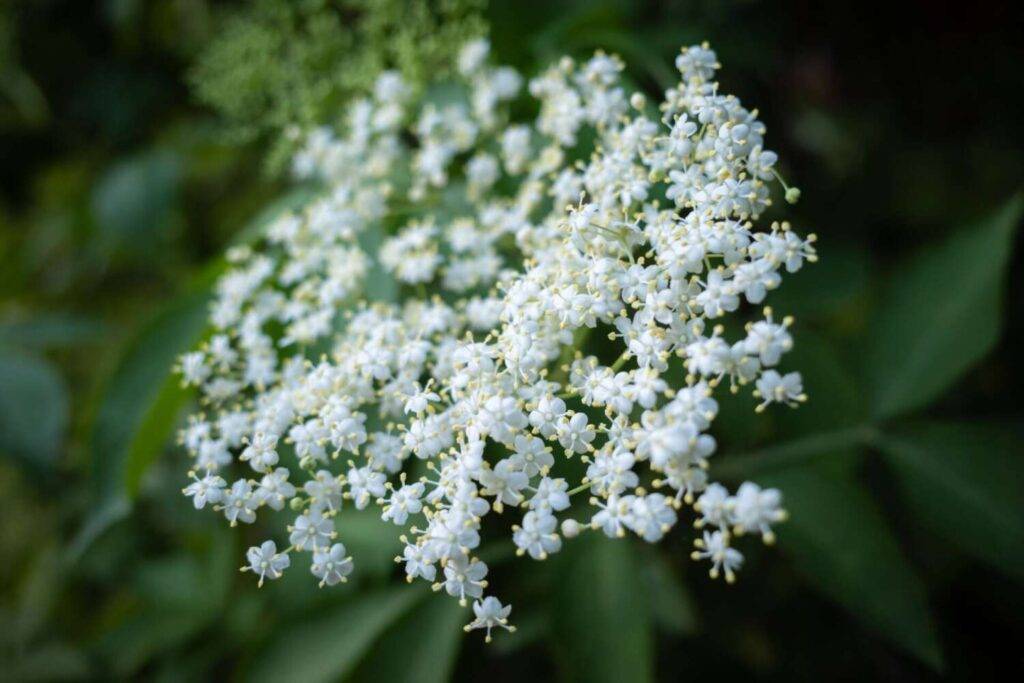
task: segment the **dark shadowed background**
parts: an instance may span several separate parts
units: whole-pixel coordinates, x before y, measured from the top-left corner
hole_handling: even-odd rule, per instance
[[[1,680],[272,678],[280,680],[671,680],[709,677],[770,679],[984,679],[1024,673],[1024,624],[1024,425],[1020,400],[1024,270],[1015,242],[1024,207],[1024,21],[1015,3],[858,2],[493,0],[478,17],[475,0],[264,0],[248,3],[202,0],[4,0],[0,5],[0,627]],[[713,582],[691,561],[685,529],[657,547],[581,540],[546,564],[496,559],[493,580],[512,598],[520,630],[485,647],[481,638],[460,636],[466,614],[395,578],[393,533],[356,514],[341,533],[363,569],[347,587],[317,591],[310,577],[296,575],[261,590],[237,572],[245,545],[261,534],[230,531],[215,515],[194,513],[179,492],[186,466],[173,435],[190,399],[167,374],[174,359],[202,334],[205,296],[227,243],[274,212],[272,198],[287,196],[285,127],[330,119],[379,66],[396,66],[421,79],[458,39],[487,25],[497,59],[531,73],[563,53],[584,57],[598,47],[622,55],[634,84],[655,95],[671,82],[678,47],[706,40],[718,51],[724,88],[759,109],[786,176],[804,195],[787,213],[797,230],[818,233],[821,262],[793,277],[768,301],[798,319],[792,366],[803,371],[811,401],[798,412],[756,416],[743,401],[723,405],[715,466],[726,480],[749,476],[783,489],[793,519],[779,529],[779,547],[753,551],[736,586]]]

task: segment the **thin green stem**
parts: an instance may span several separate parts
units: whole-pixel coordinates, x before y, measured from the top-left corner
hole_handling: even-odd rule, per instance
[[[613,364],[610,368],[612,372],[616,372],[622,368],[625,363],[626,363],[630,356],[629,352],[625,351]]]

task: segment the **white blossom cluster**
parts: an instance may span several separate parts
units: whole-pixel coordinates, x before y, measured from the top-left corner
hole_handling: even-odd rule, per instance
[[[183,430],[182,440],[194,459],[186,492],[198,509],[210,504],[233,524],[253,522],[261,508],[293,513],[285,549],[270,540],[247,551],[248,567],[262,581],[279,578],[295,552],[312,553],[312,572],[323,586],[345,581],[354,566],[335,530],[335,517],[376,504],[382,519],[404,529],[401,562],[408,580],[421,578],[474,608],[470,628],[510,628],[509,608],[489,593],[488,566],[476,556],[485,527],[509,528],[486,518],[511,514],[511,537],[519,553],[542,561],[583,531],[657,542],[677,524],[683,504],[692,505],[702,535],[693,554],[731,582],[744,559],[732,539],[747,532],[772,542],[772,526],[785,518],[779,492],[746,482],[733,494],[707,476],[716,441],[709,431],[718,411],[715,389],[751,387],[761,409],[775,403],[793,406],[805,400],[799,373],[778,370],[792,343],[789,319],[776,320],[770,309],[731,340],[724,327],[746,303],[758,306],[787,273],[814,259],[813,236],[801,238],[783,222],[758,230],[753,223],[770,203],[777,155],[764,148],[765,126],[735,98],[718,90],[716,56],[706,45],[685,48],[675,62],[682,79],[657,108],[620,86],[620,59],[600,52],[582,64],[566,58],[527,84],[515,70],[487,65],[488,44],[480,39],[465,46],[458,61],[461,82],[425,95],[414,94],[394,72],[381,74],[372,96],[351,105],[343,130],[314,130],[294,162],[295,174],[324,186],[320,200],[271,224],[259,249],[235,249],[211,310],[215,335],[179,363],[184,382],[199,388],[205,407]],[[402,291],[401,303],[363,301],[375,269],[393,279]],[[533,101],[533,123],[512,122],[510,103]],[[583,350],[604,336],[618,348],[606,361]],[[789,202],[799,193],[782,185]],[[387,234],[379,246],[369,236]]]

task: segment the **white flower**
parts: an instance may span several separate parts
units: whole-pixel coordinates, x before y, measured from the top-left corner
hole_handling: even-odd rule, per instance
[[[769,404],[774,402],[783,403],[792,407],[806,400],[806,396],[803,392],[802,378],[799,372],[791,372],[783,376],[773,370],[767,370],[756,383],[756,396],[762,399],[762,403],[758,405],[758,409],[762,410]]]
[[[296,494],[296,489],[288,480],[291,471],[285,468],[277,468],[274,472],[265,474],[255,494],[263,503],[272,509],[279,511],[283,509],[287,500],[291,499]]]
[[[346,478],[356,509],[362,510],[373,500],[384,495],[386,490],[384,484],[387,476],[383,473],[375,471],[368,467],[361,468],[349,468]]]
[[[544,509],[529,511],[524,515],[521,526],[514,527],[513,540],[521,553],[525,552],[535,559],[546,559],[549,554],[556,552],[561,549],[561,539],[555,531],[558,522],[551,513]]]
[[[630,528],[648,542],[653,543],[661,539],[671,528],[676,523],[677,515],[671,504],[670,500],[661,494],[656,493],[645,496],[637,496],[633,501],[631,513],[628,521]]]
[[[311,573],[320,580],[320,586],[333,586],[340,582],[347,582],[347,577],[353,570],[353,563],[352,558],[347,556],[345,546],[341,543],[335,543],[328,549],[318,549],[313,554],[313,561],[311,567]]]
[[[433,563],[435,561],[429,557],[421,546],[407,544],[404,549],[403,556],[395,559],[398,561],[404,561],[407,580],[411,582],[415,578],[419,577],[429,581],[433,581],[436,575],[436,568]]]
[[[290,559],[287,553],[278,553],[275,541],[268,540],[260,546],[253,546],[249,548],[246,555],[249,565],[242,569],[256,573],[260,577],[258,582],[261,587],[265,579],[273,580],[279,578],[285,569],[290,566]]]
[[[326,511],[335,511],[341,509],[342,497],[342,487],[337,477],[327,470],[319,470],[313,477],[304,484],[304,491],[309,497],[312,510],[321,512]]]
[[[729,513],[730,497],[725,487],[717,483],[711,483],[706,489],[702,495],[698,498],[694,507],[702,516],[702,523],[725,528],[729,521]]]
[[[787,329],[792,324],[792,320],[788,318],[780,325],[773,322],[770,309],[765,309],[766,320],[753,323],[748,329],[748,333],[744,342],[746,353],[757,356],[763,366],[770,367],[778,364],[782,354],[790,350],[793,344],[792,338]]]
[[[424,549],[432,557],[439,559],[447,559],[461,554],[465,554],[479,545],[480,539],[477,529],[467,523],[457,515],[443,515],[439,514],[433,518],[428,526],[427,540]]]
[[[246,523],[251,523],[256,520],[255,510],[259,503],[253,494],[251,484],[244,480],[236,480],[223,497],[223,513],[233,527],[239,521]]]
[[[220,503],[224,496],[224,487],[227,485],[224,479],[216,475],[208,474],[201,479],[192,474],[194,481],[182,490],[186,496],[192,497],[194,506],[197,510],[202,508],[208,503],[215,504]]]
[[[744,558],[740,552],[729,545],[729,536],[727,532],[719,531],[709,532],[705,531],[702,539],[695,540],[695,544],[698,549],[691,554],[694,560],[708,559],[713,563],[709,573],[712,578],[717,578],[720,572],[724,572],[726,580],[731,583],[735,580],[735,572],[741,567]]]
[[[309,512],[298,516],[293,524],[289,529],[290,533],[289,540],[290,544],[300,551],[318,549],[327,547],[336,534],[333,523],[330,519],[317,512]]]
[[[464,75],[471,75],[479,69],[486,59],[490,49],[490,44],[486,39],[480,38],[469,42],[463,47],[458,56],[458,70]]]
[[[423,413],[428,407],[432,403],[439,401],[440,397],[437,393],[427,390],[419,390],[417,384],[417,390],[407,398],[403,409],[406,414],[412,413],[418,415]]]
[[[560,511],[568,508],[570,503],[567,491],[568,485],[564,479],[552,479],[544,476],[537,486],[536,493],[530,500],[529,506],[533,509],[546,509],[554,511]]]
[[[527,435],[521,434],[514,439],[514,453],[511,459],[514,466],[522,470],[527,476],[532,478],[538,474],[546,473],[554,463],[554,459],[549,450],[541,439]]]
[[[625,535],[624,527],[632,525],[631,515],[634,496],[620,496],[613,494],[607,498],[607,503],[597,503],[598,511],[591,519],[591,526],[596,529],[600,528],[609,538],[621,537]]]
[[[549,396],[542,396],[535,409],[530,412],[529,417],[530,424],[545,438],[549,438],[556,433],[558,420],[566,411],[566,404],[561,398]]]
[[[498,502],[510,505],[517,505],[523,499],[520,491],[527,486],[529,479],[527,474],[517,469],[511,458],[498,462],[493,468],[485,470],[481,473],[480,480],[484,488],[484,493],[495,497]]]
[[[506,170],[511,174],[516,175],[524,170],[530,156],[530,129],[525,126],[512,126],[507,129],[501,138],[501,148]]]
[[[185,354],[181,357],[180,364],[180,371],[184,384],[194,386],[200,386],[210,377],[212,370],[206,363],[206,358],[204,353],[200,351]]]
[[[516,627],[509,625],[508,620],[511,610],[511,606],[503,606],[499,600],[492,596],[488,596],[482,601],[475,601],[472,607],[476,618],[465,627],[466,631],[482,628],[486,630],[485,641],[491,642],[491,628],[500,627],[513,632]]]
[[[418,482],[413,484],[408,484],[393,492],[384,507],[381,518],[399,525],[404,525],[411,514],[417,514],[422,510],[423,506],[420,500],[424,492],[424,485]]]
[[[258,472],[263,472],[267,471],[277,464],[279,458],[276,450],[278,437],[268,433],[257,432],[238,458],[243,461],[248,461],[253,469]]]
[[[774,535],[771,529],[771,525],[785,520],[786,515],[781,506],[782,499],[781,492],[776,489],[767,489],[763,490],[757,485],[751,482],[745,482],[739,488],[733,499],[731,507],[731,520],[735,527],[737,533],[745,533],[756,532],[762,534],[766,542],[772,542]]]
[[[592,426],[588,424],[588,417],[583,413],[576,413],[569,418],[563,417],[557,422],[556,431],[559,442],[567,453],[584,453],[591,449],[590,444],[597,435]]]
[[[324,586],[342,582],[353,567],[333,529],[346,497],[360,510],[376,504],[382,519],[399,526],[405,577],[431,582],[462,601],[475,599],[473,628],[508,627],[509,608],[484,592],[487,567],[470,555],[496,532],[510,534],[519,552],[542,560],[589,526],[614,539],[631,532],[656,543],[689,515],[681,507],[691,504],[704,533],[694,555],[731,581],[743,558],[731,540],[752,533],[771,543],[774,525],[785,519],[780,492],[744,482],[734,495],[713,479],[719,392],[752,392],[761,411],[779,402],[793,407],[805,400],[800,373],[778,371],[795,340],[791,318],[765,314],[734,337],[741,302],[761,303],[816,254],[813,235],[799,236],[787,222],[762,223],[762,213],[800,195],[781,181],[763,122],[715,81],[718,59],[706,45],[685,48],[676,61],[681,78],[657,104],[627,89],[620,58],[601,52],[580,63],[566,57],[527,82],[535,107],[509,107],[525,81],[513,68],[490,65],[486,40],[466,44],[455,65],[459,83],[442,105],[428,100],[393,71],[381,73],[370,90],[350,104],[340,124],[296,132],[295,174],[324,188],[319,198],[270,222],[255,245],[231,248],[211,306],[212,336],[176,366],[185,384],[195,386],[204,409],[180,432],[192,478],[184,490],[198,509],[210,504],[233,524],[255,522],[257,510],[293,511],[289,551],[312,553],[312,572]],[[266,545],[251,550],[249,569],[275,579],[289,558]],[[220,474],[245,461],[258,475],[226,485]],[[486,518],[523,508],[518,526]],[[381,298],[380,269],[401,286]],[[390,226],[380,245],[367,236],[380,225]],[[571,507],[574,519],[555,519]]]
[[[488,572],[487,564],[475,559],[471,560],[465,555],[456,555],[448,560],[444,568],[445,579],[444,588],[448,594],[459,599],[461,605],[465,605],[467,598],[480,598],[487,583],[484,579]]]

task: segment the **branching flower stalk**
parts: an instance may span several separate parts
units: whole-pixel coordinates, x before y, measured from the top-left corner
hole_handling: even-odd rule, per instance
[[[406,578],[424,580],[474,609],[468,629],[510,628],[510,607],[491,594],[487,565],[476,556],[488,517],[511,516],[511,535],[519,554],[543,561],[581,532],[659,541],[678,524],[684,506],[691,506],[701,534],[692,557],[710,562],[710,574],[733,581],[744,557],[733,544],[738,535],[755,534],[772,543],[774,525],[785,519],[780,492],[744,482],[734,494],[709,478],[717,391],[752,389],[760,411],[776,403],[794,407],[806,399],[799,374],[777,369],[792,345],[791,318],[777,319],[770,309],[732,340],[723,325],[738,316],[743,301],[759,306],[783,277],[815,259],[814,235],[801,239],[785,222],[758,229],[754,223],[770,204],[777,156],[764,147],[765,125],[714,82],[718,59],[706,45],[684,48],[675,62],[682,79],[657,108],[619,86],[620,59],[600,52],[582,64],[565,57],[527,85],[539,113],[530,124],[511,120],[509,104],[521,94],[523,78],[510,67],[489,67],[485,40],[468,43],[458,58],[459,96],[416,102],[397,73],[381,73],[370,96],[351,105],[344,130],[318,129],[309,133],[292,166],[297,177],[322,182],[325,195],[307,208],[274,221],[258,248],[233,249],[231,270],[220,280],[210,316],[217,333],[179,363],[184,382],[199,388],[204,406],[181,433],[193,461],[187,493],[198,509],[210,505],[232,524],[251,524],[261,510],[289,511],[288,547],[281,552],[273,539],[248,550],[247,567],[261,582],[281,577],[294,553],[312,553],[312,573],[324,586],[343,582],[355,567],[334,527],[345,508],[378,505],[382,519],[399,527]],[[401,303],[364,301],[380,267],[407,293]],[[585,351],[590,334],[611,338],[610,366]],[[398,227],[375,251],[369,237],[384,224]],[[574,459],[585,475],[568,482]]]

